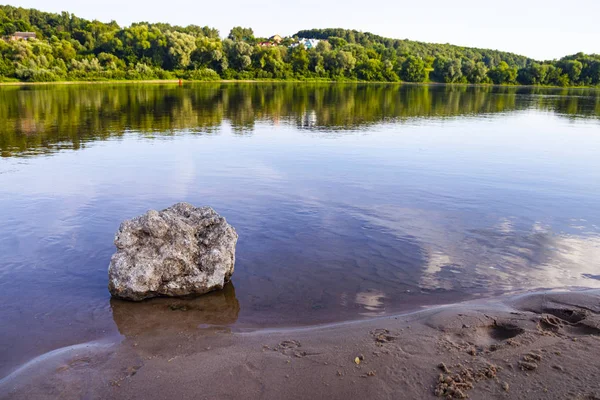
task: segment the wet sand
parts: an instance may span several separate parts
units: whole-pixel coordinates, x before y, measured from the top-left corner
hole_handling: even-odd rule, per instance
[[[211,316],[209,325],[198,324],[194,307],[171,305],[168,309],[148,308],[142,313],[130,313],[112,303],[121,336],[53,351],[31,361],[0,381],[0,399],[103,399],[110,398],[133,399],[235,399],[344,399],[348,398],[393,399],[451,398],[497,399],[600,399],[600,290],[572,292],[548,292],[444,306],[402,315],[315,327],[252,331],[234,330],[226,325],[237,316],[237,304],[231,303],[228,311]]]

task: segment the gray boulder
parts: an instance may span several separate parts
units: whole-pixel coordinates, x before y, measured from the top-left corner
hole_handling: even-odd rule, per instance
[[[179,203],[160,212],[152,210],[143,215],[122,223],[115,237],[116,253],[112,256],[109,268],[109,292],[116,297],[136,301],[159,296],[181,296],[193,294],[203,294],[223,287],[231,278],[234,271],[235,255],[235,248],[238,236],[233,227],[228,224],[225,219],[209,207],[196,208],[189,203]]]

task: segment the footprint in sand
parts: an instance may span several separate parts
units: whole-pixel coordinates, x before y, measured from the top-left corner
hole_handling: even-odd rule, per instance
[[[575,335],[600,335],[599,321],[593,321],[588,319],[591,313],[588,311],[580,309],[558,308],[547,308],[543,310],[542,317],[539,322],[538,326],[540,330],[548,332],[558,333],[565,333]]]
[[[492,320],[489,324],[472,327],[463,326],[463,328],[443,337],[443,347],[456,349],[460,351],[464,351],[473,356],[488,351],[495,351],[506,345],[516,345],[514,339],[525,332],[525,329],[511,323]]]
[[[391,332],[387,329],[374,329],[376,330],[370,332],[377,346],[382,346],[386,344],[391,343],[397,340],[398,336],[391,334]]]
[[[293,356],[299,358],[306,357],[304,356],[318,354],[316,353],[308,353],[305,351],[300,349],[302,346],[300,342],[295,340],[286,340],[281,342],[271,350],[279,352],[285,355]]]
[[[524,329],[512,324],[507,324],[501,323],[499,324],[495,322],[493,325],[484,327],[478,328],[478,333],[486,337],[494,344],[508,340],[514,338],[523,333],[524,333]]]

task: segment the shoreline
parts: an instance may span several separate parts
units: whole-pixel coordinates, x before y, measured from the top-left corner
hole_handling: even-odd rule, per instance
[[[380,81],[355,81],[317,80],[248,80],[223,79],[207,81],[181,80],[182,84],[236,83],[272,83],[283,84],[287,83],[294,84],[351,84],[355,85],[360,84],[391,85],[430,86],[482,87],[503,88],[520,88],[553,89],[580,90],[600,90],[600,87],[590,86],[567,86],[563,87],[559,86],[531,85],[509,85],[487,84],[459,83],[427,82],[406,82],[400,81],[396,82]],[[35,86],[68,85],[105,85],[116,84],[120,85],[125,84],[179,84],[179,80],[175,79],[163,80],[155,79],[153,80],[131,80],[65,81],[41,82],[0,82],[0,87],[5,86]]]
[[[0,399],[41,398],[167,398],[340,398],[359,396],[370,398],[489,398],[560,398],[593,399],[600,395],[597,383],[600,373],[600,289],[573,291],[547,291],[469,301],[379,318],[300,328],[236,332],[225,326],[189,326],[185,323],[156,325],[149,329],[130,329],[124,325],[118,326],[122,337],[114,340],[110,346],[97,346],[98,342],[80,344],[50,352],[31,360],[0,380]]]

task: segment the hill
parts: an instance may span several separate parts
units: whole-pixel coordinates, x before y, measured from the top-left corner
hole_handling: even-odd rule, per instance
[[[528,63],[535,62],[530,58],[512,53],[495,50],[474,48],[457,46],[449,44],[438,44],[413,41],[406,39],[403,40],[387,38],[367,32],[337,28],[333,29],[316,29],[304,30],[297,32],[294,36],[306,38],[324,39],[328,39],[336,37],[343,39],[349,43],[355,43],[365,47],[371,47],[375,45],[381,45],[389,49],[394,49],[396,53],[405,56],[414,55],[423,58],[434,57],[432,58],[443,57],[457,59],[465,59],[482,61],[487,65],[497,65],[504,60],[510,67],[524,68]]]
[[[106,23],[79,18],[67,12],[58,14],[9,6],[0,7],[0,62],[0,80],[41,81],[79,80],[164,79],[180,78],[198,80],[239,79],[402,81],[416,82],[479,83],[573,86],[595,86],[600,84],[600,56],[581,53],[553,61],[539,62],[523,56],[500,51],[386,38],[369,33],[342,29],[318,29],[304,30],[281,41],[255,37],[252,28],[235,27],[224,40],[216,29],[192,25],[184,27],[164,23],[156,24],[140,22],[124,28],[113,21]],[[25,38],[15,32],[35,32],[35,38]],[[298,39],[319,39],[310,41]]]

